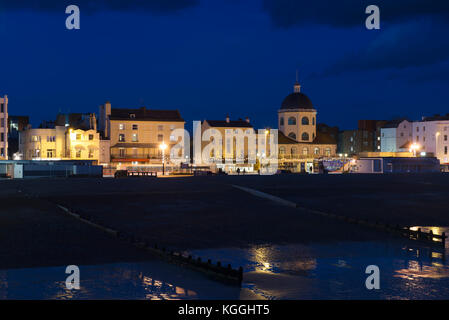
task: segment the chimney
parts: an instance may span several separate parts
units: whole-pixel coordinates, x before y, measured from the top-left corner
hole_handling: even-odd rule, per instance
[[[230,118],[228,114],[226,117],[226,123],[230,123]]]
[[[245,120],[247,123],[250,123],[250,121],[249,117],[246,117]]]

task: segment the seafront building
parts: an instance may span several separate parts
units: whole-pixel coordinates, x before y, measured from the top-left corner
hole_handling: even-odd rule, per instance
[[[388,121],[381,129],[381,152],[395,152],[408,151],[408,147],[412,139],[412,123],[405,119],[397,119],[399,120]]]
[[[336,157],[337,143],[334,137],[328,132],[317,131],[317,111],[308,96],[301,92],[301,86],[297,81],[294,85],[294,91],[284,99],[278,112],[278,124],[279,128],[278,135],[278,146],[279,168],[286,169],[295,172],[312,172],[317,159],[322,159]]]
[[[254,165],[249,163],[248,158],[248,138],[242,140],[243,144],[241,148],[238,148],[236,135],[240,132],[246,137],[256,133],[248,117],[244,120],[240,119],[236,120],[231,120],[228,114],[225,120],[204,120],[201,124],[201,135],[203,136],[205,130],[214,129],[220,133],[222,139],[218,142],[221,146],[221,150],[212,149],[209,155],[210,162],[213,162],[212,168],[215,169],[230,173],[239,172],[253,172],[254,168]],[[202,141],[202,151],[210,142],[206,141]],[[232,159],[232,163],[226,163],[225,159]],[[237,163],[237,159],[239,159],[244,163]]]
[[[19,139],[19,153],[21,160],[91,160],[97,163],[104,161],[100,152],[100,136],[96,129],[96,119],[95,114],[67,114],[69,115],[58,114],[56,121],[43,123],[40,128],[32,128],[29,126],[24,130],[20,132]]]
[[[8,158],[8,98],[6,94],[4,97],[0,97],[0,160],[7,160]]]
[[[164,162],[168,162],[171,149],[178,142],[172,131],[176,129],[184,129],[185,122],[181,116],[178,110],[154,110],[143,107],[138,109],[124,109],[112,108],[110,102],[106,102],[104,105],[100,106],[99,117],[99,129],[102,143],[110,145],[110,164],[119,168],[136,165],[142,165],[149,166],[156,165],[160,166]]]
[[[420,152],[433,155],[440,160],[440,164],[449,164],[449,113],[444,116],[437,115],[430,117],[423,117],[421,121],[413,122],[413,126],[412,133],[413,137],[411,142],[415,144],[418,153]]]

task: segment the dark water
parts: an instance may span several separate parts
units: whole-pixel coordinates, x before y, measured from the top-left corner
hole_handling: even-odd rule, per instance
[[[398,241],[360,242],[349,242],[321,245],[316,244],[275,246],[271,245],[253,247],[246,249],[230,248],[192,251],[193,255],[245,267],[243,288],[232,287],[207,279],[198,273],[157,261],[145,263],[126,263],[90,266],[80,266],[81,278],[81,290],[68,290],[65,286],[65,266],[58,267],[0,270],[0,299],[251,299],[255,298],[274,299],[449,299],[449,269],[447,262],[449,258],[448,249],[407,243],[398,239]],[[377,265],[380,270],[380,290],[368,290],[365,285],[366,276],[365,270],[368,265]],[[449,228],[432,228],[435,233],[447,232]]]

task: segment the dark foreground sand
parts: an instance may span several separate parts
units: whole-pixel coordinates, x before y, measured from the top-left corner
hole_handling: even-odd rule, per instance
[[[81,264],[97,264],[113,262],[141,261],[153,259],[149,254],[111,237],[64,214],[55,204],[62,204],[109,227],[137,235],[171,248],[185,250],[228,247],[245,247],[258,244],[329,243],[346,240],[355,241],[367,241],[385,239],[386,234],[361,227],[307,213],[303,210],[282,206],[235,189],[232,184],[250,187],[294,201],[306,207],[324,210],[402,225],[448,225],[449,175],[354,175],[324,176],[312,175],[196,177],[155,179],[150,178],[104,179],[52,179],[0,181],[0,269],[11,268],[70,264],[74,260]]]

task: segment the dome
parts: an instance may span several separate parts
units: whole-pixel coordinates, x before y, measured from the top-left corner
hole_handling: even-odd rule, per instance
[[[314,109],[311,100],[304,94],[300,92],[296,92],[289,94],[283,101],[281,107],[281,109]]]

